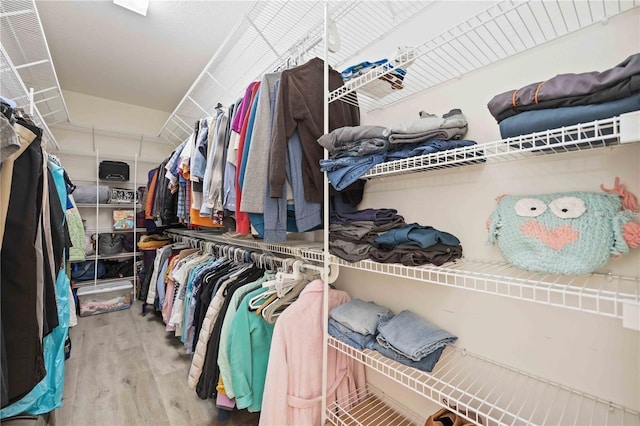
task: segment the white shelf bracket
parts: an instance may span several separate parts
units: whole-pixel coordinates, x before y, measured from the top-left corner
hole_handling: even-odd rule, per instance
[[[638,331],[640,331],[640,303],[632,301],[623,301],[622,312],[623,327],[626,328]]]
[[[632,112],[620,115],[620,143],[625,143],[640,142],[640,111]]]

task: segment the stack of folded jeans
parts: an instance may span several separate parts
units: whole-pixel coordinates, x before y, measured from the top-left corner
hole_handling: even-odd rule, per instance
[[[575,74],[560,74],[545,81],[533,83],[516,90],[512,90],[495,96],[488,103],[489,110],[500,125],[501,136],[505,138],[608,118],[628,112],[640,110],[640,52],[629,57],[621,63],[610,69],[600,72],[595,71]]]
[[[370,125],[337,128],[331,132],[320,137],[317,142],[329,152],[329,159],[320,161],[321,171],[326,171],[330,182],[336,190],[341,191],[356,181],[376,165],[384,162],[475,145],[475,141],[463,140],[468,128],[467,121],[460,109],[453,109],[441,117],[421,111],[418,121],[397,124],[388,128]],[[481,162],[485,160],[480,152],[456,154],[455,160],[467,160],[464,164]]]
[[[376,345],[377,328],[380,323],[389,321],[393,317],[393,313],[387,308],[376,304],[372,302],[368,302],[358,299],[353,299],[347,303],[336,307],[330,312],[329,318],[328,331],[330,335],[343,342],[359,350],[366,349],[371,349]]]
[[[438,361],[445,347],[453,343],[457,340],[456,336],[409,311],[405,310],[385,322],[380,322],[378,326],[378,334],[372,348],[385,356],[403,364],[427,372],[431,372]]]
[[[369,349],[375,350],[387,357],[408,366],[427,372],[431,372],[439,359],[445,347],[456,342],[457,337],[409,311],[405,310],[395,316],[389,309],[371,302],[366,302],[359,299],[354,299],[349,302],[332,309],[329,316],[328,333],[333,337],[358,350]]]
[[[407,266],[416,266],[429,263],[439,266],[447,262],[453,261],[462,257],[462,249],[459,239],[452,234],[438,230],[430,226],[423,226],[416,223],[412,223],[393,228],[373,239],[376,247],[369,249],[369,258],[374,261],[382,263],[400,263]]]
[[[374,240],[381,234],[398,227],[405,225],[404,218],[396,213],[396,209],[367,209],[349,213],[335,213],[331,215],[330,220],[329,249],[332,254],[350,262],[355,262],[369,258],[369,252],[374,246]]]
[[[328,177],[335,189],[342,190],[357,180],[375,165],[384,161],[384,153],[390,148],[388,138],[384,135],[386,128],[379,126],[368,126],[352,126],[342,127],[320,137],[317,142],[329,151],[329,160],[320,160],[321,171],[328,171]]]

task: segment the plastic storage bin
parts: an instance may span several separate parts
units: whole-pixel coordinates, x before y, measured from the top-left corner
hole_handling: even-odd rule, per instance
[[[119,281],[115,282],[100,284],[90,287],[83,287],[78,289],[77,293],[79,304],[80,316],[82,317],[121,310],[130,308],[132,301],[133,284],[129,281]]]

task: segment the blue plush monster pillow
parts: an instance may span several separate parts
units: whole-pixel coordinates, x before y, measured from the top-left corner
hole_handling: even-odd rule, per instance
[[[623,210],[623,203],[625,208],[638,209],[637,200],[616,181],[616,187],[607,193],[573,192],[523,196],[507,195],[499,198],[497,208],[492,214],[488,224],[489,232],[489,242],[498,245],[507,261],[514,265],[531,271],[568,274],[576,274],[593,272],[604,265],[611,257],[628,253],[629,249],[640,246],[640,224],[632,222],[633,212]]]

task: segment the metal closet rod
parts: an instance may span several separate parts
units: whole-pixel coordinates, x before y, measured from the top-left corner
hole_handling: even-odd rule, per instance
[[[271,254],[261,253],[241,247],[235,246],[230,244],[208,241],[195,237],[175,234],[171,236],[174,241],[185,243],[191,247],[201,249],[213,254],[217,250],[219,255],[224,255],[238,261],[254,262],[264,265],[268,264],[281,266],[288,258],[282,258]]]
[[[214,254],[217,248],[218,256],[223,256],[231,258],[238,262],[250,262],[257,263],[260,267],[270,266],[273,270],[277,266],[285,267],[289,264],[289,267],[298,266],[301,272],[306,271],[313,271],[323,276],[325,269],[325,265],[317,265],[295,257],[282,258],[269,253],[261,253],[242,247],[235,246],[231,244],[217,242],[204,240],[200,238],[190,236],[171,234],[172,240],[187,244],[193,248],[198,248],[208,252]],[[339,265],[329,265],[326,279],[329,284],[334,283],[339,275]]]

